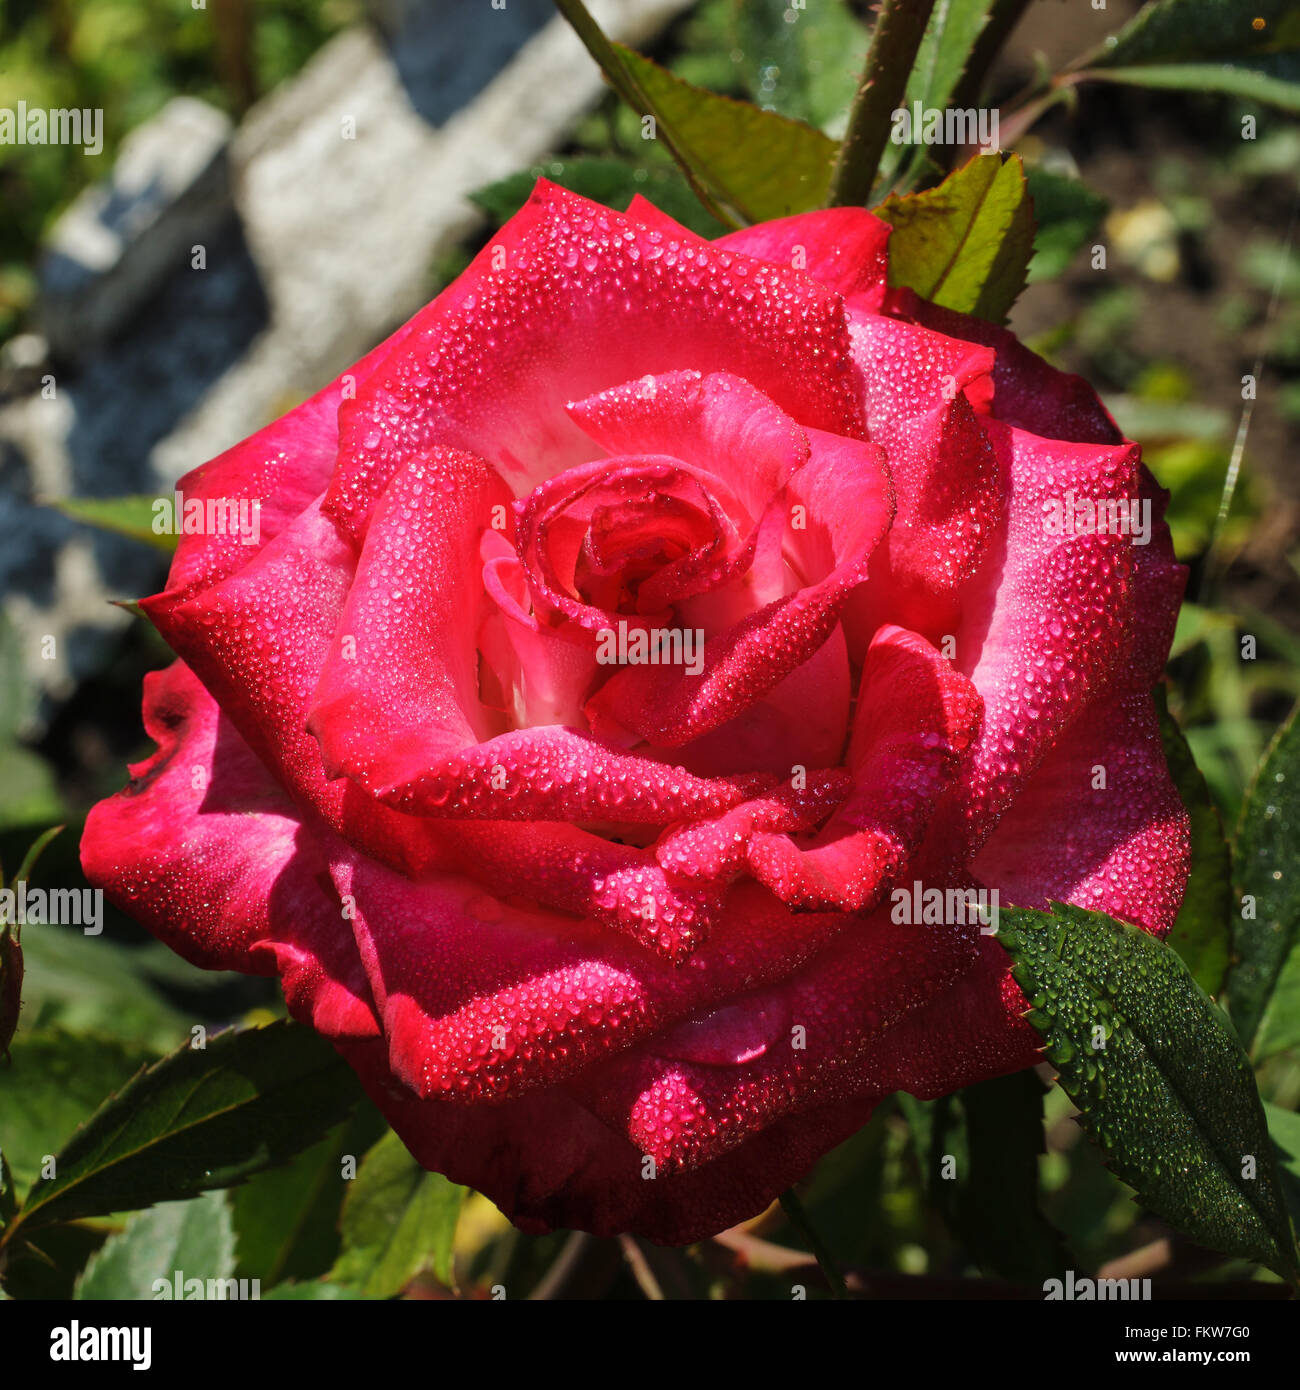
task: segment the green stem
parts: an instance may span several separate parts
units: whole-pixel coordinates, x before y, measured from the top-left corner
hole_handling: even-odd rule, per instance
[[[862,78],[850,112],[849,123],[834,166],[828,206],[866,206],[891,126],[891,115],[901,100],[934,4],[936,0],[883,0],[875,25]]]
[[[848,1295],[843,1276],[834,1258],[811,1223],[800,1200],[793,1190],[789,1189],[780,1196],[780,1203],[787,1217],[808,1243],[811,1251],[830,1287],[833,1299],[846,1300]]]

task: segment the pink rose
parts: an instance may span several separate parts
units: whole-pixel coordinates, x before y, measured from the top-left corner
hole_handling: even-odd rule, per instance
[[[1032,1064],[1038,1045],[1002,951],[956,889],[984,890],[1004,907],[1067,900],[1167,933],[1187,879],[1187,819],[1165,769],[1150,693],[1167,655],[1184,578],[1162,519],[1165,498],[1086,383],[1053,370],[1002,330],[885,288],[887,225],[856,208],[809,213],[704,242],[641,200],[620,215],[545,183],[462,277],[410,323],[317,396],[182,480],[189,499],[261,501],[259,546],[233,532],[184,536],[165,589],[142,606],[182,660],[145,683],[144,723],[160,750],[89,817],[81,853],[89,878],[183,956],[206,967],[280,975],[291,1012],[333,1039],[419,1161],[487,1194],[526,1230],[562,1226],[687,1242],[757,1213],[896,1089],[927,1097]]]

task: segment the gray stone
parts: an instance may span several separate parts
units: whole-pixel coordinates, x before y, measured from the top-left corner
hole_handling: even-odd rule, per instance
[[[251,110],[226,147],[233,208],[209,207],[204,232],[175,235],[179,256],[156,241],[153,291],[127,315],[107,314],[115,334],[110,350],[95,347],[66,371],[56,367],[53,395],[32,394],[0,406],[0,523],[8,542],[0,554],[0,587],[28,658],[27,679],[55,701],[98,663],[129,617],[106,600],[137,597],[161,583],[166,557],[137,543],[91,531],[35,504],[43,497],[169,493],[179,476],[261,427],[345,369],[429,299],[432,261],[482,221],[467,193],[537,162],[563,144],[566,132],[605,90],[598,68],[547,0],[510,0],[502,11],[481,0],[443,0],[436,6],[390,0],[385,31],[352,28],[327,43],[302,71]],[[590,0],[590,10],[613,37],[641,45],[687,6],[688,0]],[[207,246],[206,269],[190,268],[189,245]],[[54,659],[34,659],[46,635],[57,638]],[[17,354],[30,380],[35,344]],[[93,345],[84,317],[75,335]],[[438,25],[421,17],[436,8]]]
[[[176,98],[126,138],[108,178],[84,191],[56,222],[38,268],[41,324],[56,356],[82,361],[118,334],[168,276],[190,259],[192,246],[203,244],[230,215],[232,207],[226,153],[231,124],[223,113],[194,98]]]

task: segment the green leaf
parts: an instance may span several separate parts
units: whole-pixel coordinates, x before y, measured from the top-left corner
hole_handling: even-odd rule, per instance
[[[107,940],[105,936],[87,936],[73,928],[32,924],[25,930],[23,944],[27,967],[23,1021],[38,1020],[41,1027],[58,1025],[72,1032],[102,1033],[127,1040],[147,1042],[161,1052],[174,1047],[180,1039],[188,1037],[191,1022],[141,979],[141,968],[147,958],[132,948]]]
[[[42,757],[19,744],[0,742],[0,787],[4,788],[3,800],[0,804],[0,830],[45,824],[64,815],[65,809],[52,768]]]
[[[14,876],[13,883],[29,880],[43,852],[65,827],[60,824],[49,828],[40,834],[28,849]]]
[[[722,204],[747,222],[759,222],[825,206],[836,147],[834,141],[809,125],[685,83],[650,60],[620,45],[614,45],[642,97],[641,114],[656,116],[658,138],[663,138],[680,164]]]
[[[1300,706],[1296,706],[1267,749],[1249,788],[1233,844],[1233,863],[1239,899],[1253,898],[1253,918],[1243,918],[1244,902],[1235,916],[1235,950],[1238,958],[1229,975],[1227,1001],[1238,1034],[1258,1061],[1300,1041],[1300,1013],[1297,1009],[1297,953],[1300,947]]]
[[[1040,1210],[1038,1159],[1045,1152],[1042,1104],[1045,1089],[1032,1069],[965,1088],[936,1107],[930,1153],[930,1192],[947,1222],[985,1273],[1036,1287],[1073,1266],[1062,1239]]]
[[[976,41],[987,24],[993,0],[936,0],[907,83],[901,106],[912,114],[918,102],[922,110],[946,110],[962,77]],[[914,186],[921,166],[930,155],[929,147],[922,144],[897,144],[891,141],[882,157],[881,177],[886,185]],[[906,164],[908,170],[900,177],[898,171]]]
[[[363,1102],[345,1124],[335,1128],[319,1143],[297,1156],[289,1165],[262,1173],[231,1192],[231,1205],[237,1237],[237,1275],[259,1278],[264,1292],[284,1279],[308,1280],[329,1270],[339,1252],[338,1218],[348,1184],[342,1176],[343,1156],[363,1154],[387,1127],[374,1107]]]
[[[1059,1069],[1059,1082],[1081,1112],[1080,1120],[1106,1156],[1110,1167],[1152,1211],[1189,1237],[1217,1252],[1259,1261],[1290,1280],[1300,1275],[1294,1240],[1251,1066],[1225,1016],[1201,990],[1176,952],[1137,928],[1070,905],[1053,904],[1051,913],[1019,908],[1002,909],[998,938],[1014,958],[1013,974],[1032,1004],[1027,1019],[1046,1039],[1046,1058]]]
[[[873,1111],[870,1122],[819,1160],[810,1177],[799,1185],[799,1194],[814,1228],[831,1236],[837,1258],[849,1266],[867,1267],[888,1257],[888,1233],[878,1218],[883,1204],[889,1200],[884,1185],[889,1159],[887,1151],[892,1105],[884,1102]]]
[[[1090,61],[1090,66],[1124,67],[1136,64],[1179,62],[1200,59],[1255,58],[1300,48],[1300,14],[1293,0],[1250,0],[1249,6],[1238,0],[1161,0],[1147,5],[1105,45],[1104,56]],[[1263,20],[1262,27],[1255,27],[1255,20]]]
[[[641,168],[621,159],[592,156],[555,161],[507,177],[470,194],[470,200],[483,209],[497,225],[502,225],[524,205],[538,177],[544,177],[598,203],[623,212],[638,192],[663,211],[699,235],[712,239],[728,230],[725,225],[708,214],[681,175],[676,169]]]
[[[1300,1228],[1300,1115],[1265,1101],[1264,1106],[1270,1136],[1273,1142],[1281,1171],[1282,1188],[1294,1225]]]
[[[1065,270],[1074,256],[1093,234],[1108,209],[1107,201],[1079,180],[1055,173],[1040,166],[1032,166],[1025,171],[1037,227],[1034,243],[1034,253],[1027,272],[1028,283],[1052,278]]]
[[[169,554],[176,550],[179,537],[173,534],[156,532],[153,528],[154,508],[159,499],[150,495],[134,495],[116,498],[85,498],[47,499],[45,504],[73,520],[145,543]]]
[[[1094,57],[1080,76],[1154,87],[1221,91],[1300,112],[1300,12],[1292,0],[1253,0],[1249,6],[1239,0],[1162,0],[1147,6]]]
[[[1260,1062],[1286,1050],[1300,1047],[1300,945],[1293,947],[1278,974],[1256,1037],[1254,1053]]]
[[[889,244],[889,284],[908,288],[939,305],[1001,323],[1025,283],[1033,243],[1034,219],[1021,160],[1014,153],[1004,162],[996,155],[977,155],[933,189],[917,194],[890,197],[874,212],[894,228]]]
[[[182,1291],[187,1281],[202,1280],[204,1297],[214,1296],[208,1281],[226,1281],[234,1274],[234,1233],[224,1192],[209,1192],[189,1201],[165,1202],[130,1218],[121,1232],[109,1238],[91,1258],[76,1285],[75,1300],[151,1300],[156,1297],[155,1282],[162,1279],[174,1293],[176,1274],[180,1274]]]
[[[1157,715],[1168,768],[1190,820],[1191,871],[1179,913],[1168,941],[1187,964],[1198,984],[1209,996],[1216,996],[1222,987],[1231,954],[1231,924],[1234,907],[1230,853],[1219,813],[1179,726],[1168,711],[1165,688],[1156,687]]]
[[[261,1301],[364,1301],[368,1296],[355,1289],[323,1281],[306,1281],[299,1283],[284,1283],[265,1293]]]
[[[16,1300],[36,1299],[65,1301],[72,1298],[76,1281],[91,1255],[106,1241],[109,1232],[88,1224],[73,1223],[42,1228],[31,1241],[19,1240],[6,1249],[2,1270],[5,1292]]]
[[[0,743],[6,743],[13,739],[31,712],[36,699],[28,677],[23,652],[23,640],[7,613],[0,609]]]
[[[35,1181],[45,1156],[55,1154],[76,1128],[92,1114],[107,1094],[119,1088],[157,1055],[144,1046],[106,1037],[77,1035],[56,1028],[18,1034],[11,1047],[11,1064],[0,1066],[0,1142],[17,1186],[24,1189]]]
[[[254,1174],[283,1163],[310,1145],[347,1114],[361,1093],[354,1075],[325,1040],[305,1026],[278,1021],[264,1027],[230,1031],[211,1037],[205,1049],[181,1048],[144,1070],[104,1103],[57,1155],[56,1177],[38,1180],[5,1236],[50,1223],[146,1206],[236,1184]]]
[[[987,23],[993,0],[937,0],[906,86],[906,104],[918,101],[926,108],[945,109],[965,70],[968,59],[977,39]]]
[[[356,1287],[369,1296],[386,1297],[398,1293],[423,1268],[430,1267],[442,1283],[451,1285],[453,1244],[460,1208],[467,1190],[421,1168],[394,1133],[386,1134],[365,1157],[344,1203],[341,1224],[343,1250],[329,1278]]]
[[[16,1183],[3,1150],[0,1148],[0,1226],[6,1224],[12,1217],[17,1209]]]
[[[1162,66],[1121,68],[1088,71],[1081,76],[1150,88],[1198,91],[1215,91],[1271,105],[1292,113],[1300,113],[1300,59],[1291,54],[1277,54],[1253,62],[1231,61],[1217,64],[1203,63],[1170,64]]]
[[[639,116],[654,118],[654,137],[664,143],[712,214],[726,218],[730,213],[752,223],[825,206],[836,147],[831,139],[811,126],[684,82],[649,59],[620,44],[610,43],[579,0],[557,0],[557,4],[617,92]]]

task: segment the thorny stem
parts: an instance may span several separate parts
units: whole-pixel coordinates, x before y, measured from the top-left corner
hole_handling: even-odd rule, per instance
[[[891,125],[891,114],[901,100],[932,10],[935,0],[883,0],[870,42],[864,71],[850,112],[848,126],[833,169],[828,206],[866,206]]]

